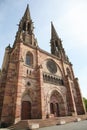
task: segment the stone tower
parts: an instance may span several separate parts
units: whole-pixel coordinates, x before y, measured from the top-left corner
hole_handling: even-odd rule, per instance
[[[68,61],[68,56],[66,56],[65,51],[62,45],[62,42],[57,33],[52,22],[51,23],[51,54],[52,54],[58,57],[59,59],[60,57],[63,61],[67,61],[68,63],[69,59]]]
[[[30,14],[29,7],[28,4],[25,12],[20,22],[19,23],[18,31],[17,31],[13,47],[8,46],[6,49],[2,67],[2,73],[0,79],[0,116],[1,122],[4,122],[10,124],[15,123],[21,120],[28,119],[37,119],[42,118],[42,119],[54,117],[69,116],[80,114],[85,114],[85,110],[79,86],[78,80],[79,79],[75,78],[73,70],[72,65],[69,60],[62,45],[62,42],[57,33],[53,25],[53,23],[51,23],[51,53],[49,53],[43,50],[38,46],[37,41],[34,34],[34,29],[32,20]]]

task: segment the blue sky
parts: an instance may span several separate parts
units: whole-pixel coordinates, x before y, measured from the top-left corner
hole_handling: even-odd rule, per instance
[[[31,16],[34,23],[35,30],[34,31],[36,37],[38,41],[39,46],[43,49],[49,52],[50,52],[50,35],[51,33],[50,24],[52,20],[59,36],[62,40],[63,42],[63,46],[69,58],[73,65],[75,76],[79,78],[79,82],[82,93],[83,96],[87,98],[87,0],[0,0],[0,60],[0,66],[1,68],[5,49],[5,47],[10,43],[12,47],[14,41],[17,30],[17,25],[22,17],[26,8],[27,4],[29,4],[30,8]]]

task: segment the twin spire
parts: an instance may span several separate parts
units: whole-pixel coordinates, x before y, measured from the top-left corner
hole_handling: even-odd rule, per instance
[[[19,24],[19,28],[16,36],[16,42],[21,40],[22,42],[28,45],[37,46],[37,41],[34,36],[33,32],[34,26],[33,28],[33,24],[30,14],[29,5],[27,5],[27,7],[23,16]],[[66,57],[64,49],[62,46],[62,44],[61,40],[58,35],[54,26],[52,22],[51,23],[51,43],[50,41],[51,45],[51,54],[52,54],[60,58],[66,59]]]

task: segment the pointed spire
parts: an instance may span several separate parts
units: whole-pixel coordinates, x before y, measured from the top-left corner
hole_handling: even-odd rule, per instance
[[[68,57],[67,57],[64,49],[62,45],[62,42],[57,33],[52,22],[51,23],[51,43],[50,41],[51,45],[51,54],[52,54],[62,59],[67,62],[69,62]]]
[[[30,21],[31,19],[29,7],[29,4],[27,4],[27,7],[24,14],[23,19],[28,20]]]
[[[36,43],[33,31],[34,29],[33,23],[30,15],[29,5],[27,5],[27,7],[23,16],[19,23],[19,27],[16,35],[15,43],[18,42],[23,42],[27,44],[29,44],[35,46],[36,46]]]
[[[59,36],[58,35],[52,22],[51,23],[51,38],[54,39],[56,38],[59,39]]]

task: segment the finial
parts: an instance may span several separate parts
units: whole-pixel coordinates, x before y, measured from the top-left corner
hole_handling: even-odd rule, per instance
[[[59,39],[59,37],[56,31],[52,21],[51,22],[51,38],[54,38],[52,39],[57,38]]]
[[[10,43],[6,48],[7,49],[11,49]]]
[[[27,4],[27,5],[23,18],[29,20],[31,20],[30,12],[29,8],[29,4]]]

